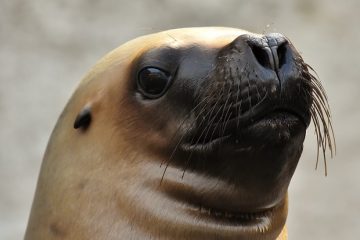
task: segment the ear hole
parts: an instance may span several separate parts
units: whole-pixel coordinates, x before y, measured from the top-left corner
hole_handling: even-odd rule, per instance
[[[84,130],[86,130],[89,126],[91,122],[92,118],[91,113],[91,108],[88,106],[86,106],[80,111],[75,120],[74,124],[74,128],[76,129],[80,128]]]

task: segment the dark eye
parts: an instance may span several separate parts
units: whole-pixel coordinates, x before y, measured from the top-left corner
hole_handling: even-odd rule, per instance
[[[146,97],[152,99],[158,98],[164,94],[170,82],[170,74],[160,69],[153,67],[148,67],[144,68],[139,72],[137,81],[138,87],[142,94]]]

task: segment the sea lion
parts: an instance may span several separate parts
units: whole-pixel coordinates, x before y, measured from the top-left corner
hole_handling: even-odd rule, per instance
[[[324,90],[288,39],[280,34],[258,35],[237,28],[209,28],[176,29],[144,36],[126,43],[110,53],[97,63],[82,81],[59,118],[48,145],[42,165],[25,239],[199,239],[286,239],[287,195],[288,186],[302,152],[306,130],[312,117],[315,123],[319,146],[325,150],[327,144],[333,149],[329,111]]]

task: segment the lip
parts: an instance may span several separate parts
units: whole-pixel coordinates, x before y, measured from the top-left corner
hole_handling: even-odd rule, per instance
[[[230,194],[225,201],[221,201],[213,199],[213,195],[207,195],[210,193],[203,189],[204,193],[199,189],[197,187],[171,180],[164,180],[161,187],[162,193],[174,200],[181,203],[186,213],[193,217],[218,224],[233,226],[264,226],[270,223],[275,212],[284,207],[284,199],[265,207],[247,206],[238,205],[237,201],[233,200],[240,196],[236,195]],[[222,192],[221,188],[213,190],[218,194]]]
[[[201,152],[205,152],[209,150],[213,149],[223,144],[227,140],[231,138],[231,135],[225,135],[227,136],[223,136],[215,138],[208,142],[202,143],[195,143],[197,144],[188,143],[184,142],[186,143],[181,144],[181,148],[185,151],[192,151]]]
[[[295,109],[289,108],[275,108],[269,111],[265,112],[261,114],[255,114],[237,117],[229,120],[226,124],[227,128],[223,135],[219,134],[213,138],[209,140],[197,141],[197,143],[185,142],[181,144],[181,148],[185,151],[189,151],[204,152],[215,149],[226,143],[231,142],[236,144],[238,140],[234,135],[241,135],[252,130],[256,128],[263,127],[263,131],[266,132],[268,128],[272,127],[283,128],[288,128],[294,125],[304,125],[306,128],[309,124],[309,117],[304,113]],[[188,139],[197,139],[193,135]]]
[[[224,210],[220,208],[212,207],[200,206],[194,206],[190,205],[186,210],[188,214],[192,216],[197,218],[201,218],[207,221],[213,222],[219,224],[230,226],[240,226],[244,227],[249,226],[247,227],[256,226],[265,226],[272,221],[272,216],[274,212],[281,208],[282,204],[280,204],[272,208],[265,209],[261,211],[255,211],[241,212],[234,210]]]
[[[241,212],[229,210],[224,210],[219,208],[209,207],[199,205],[192,208],[189,208],[188,212],[193,215],[198,216],[209,219],[210,221],[214,221],[222,223],[229,225],[240,225],[259,224],[262,222],[266,221],[273,212],[275,208],[271,208],[260,211],[250,212],[252,211],[246,212]]]
[[[272,107],[266,106],[263,107],[259,106],[259,108],[252,110],[248,111],[247,113],[237,117],[231,119],[227,122],[227,126],[230,130],[232,128],[245,129],[257,124],[262,121],[266,120],[273,117],[277,114],[281,114],[286,115],[290,118],[295,117],[303,124],[307,127],[310,122],[310,118],[306,111],[299,109],[295,107],[279,106]]]

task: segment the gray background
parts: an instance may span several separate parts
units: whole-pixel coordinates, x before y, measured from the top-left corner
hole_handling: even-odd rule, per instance
[[[78,82],[91,66],[103,55],[120,44],[137,36],[166,29],[180,27],[218,25],[244,28],[256,32],[281,32],[288,36],[303,55],[305,60],[316,69],[328,93],[332,110],[338,149],[337,158],[328,160],[329,176],[324,178],[323,165],[315,172],[316,152],[313,129],[309,129],[303,156],[290,186],[290,207],[288,223],[290,239],[360,239],[360,185],[359,180],[360,160],[359,119],[360,56],[359,45],[360,1],[355,0],[329,1],[324,0],[262,1],[209,0],[199,1],[180,0],[134,1],[95,1],[75,0],[52,1],[40,0],[28,1],[14,0],[10,1],[0,0],[0,195],[0,239],[21,239],[24,233],[42,157],[51,131],[61,111]]]

